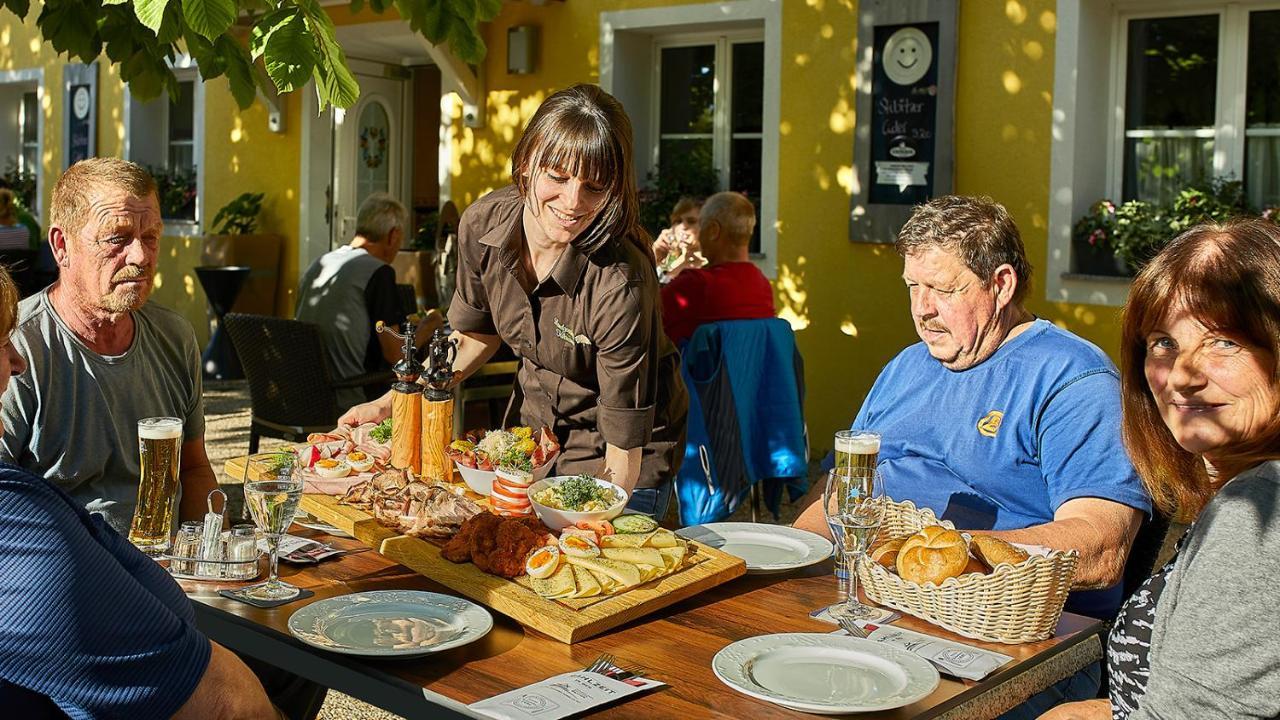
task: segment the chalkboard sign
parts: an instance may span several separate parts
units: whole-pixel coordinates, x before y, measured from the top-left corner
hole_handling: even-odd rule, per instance
[[[957,0],[860,0],[858,4],[858,37],[859,61],[855,66],[855,82],[858,92],[855,107],[856,120],[852,162],[855,189],[850,198],[849,237],[853,242],[892,243],[916,205],[953,191],[954,153],[954,114],[956,75]]]
[[[934,50],[938,44],[938,22],[907,25],[876,26],[874,32],[871,143],[871,182],[869,202],[881,204],[914,205],[926,201],[933,196],[937,126],[938,65],[935,61]]]
[[[84,65],[69,65],[64,68],[64,100],[65,106],[64,119],[64,168],[76,162],[96,155],[96,98],[97,68],[96,64]]]

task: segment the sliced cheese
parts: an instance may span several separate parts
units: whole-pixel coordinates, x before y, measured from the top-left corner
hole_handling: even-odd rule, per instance
[[[571,597],[579,591],[575,579],[575,574],[571,566],[567,563],[562,565],[553,575],[545,579],[531,578],[531,585],[534,591],[541,596],[552,599]]]
[[[593,570],[587,569],[587,571],[600,586],[602,594],[612,594],[619,590],[621,587],[617,581],[605,574]]]
[[[674,547],[679,546],[682,541],[671,530],[659,529],[652,533],[645,544],[650,547],[661,548]]]
[[[640,573],[635,565],[602,557],[588,558],[566,557],[569,563],[606,575],[614,580],[623,587],[630,587],[640,583]]]
[[[640,533],[636,534],[621,534],[609,535],[601,538],[600,548],[640,548],[646,546],[646,542],[653,533]]]
[[[664,567],[661,552],[655,548],[606,548],[601,551],[602,557],[613,560],[634,564],[646,564],[652,566]]]
[[[573,597],[593,597],[601,594],[604,590],[600,583],[597,581],[591,571],[585,568],[576,566],[571,566],[577,587],[577,591]]]
[[[657,566],[646,564],[637,564],[636,566],[640,572],[642,582],[647,582],[663,575],[667,574],[665,566]]]

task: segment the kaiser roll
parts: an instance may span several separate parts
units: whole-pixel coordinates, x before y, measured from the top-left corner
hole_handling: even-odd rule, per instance
[[[874,546],[869,554],[870,559],[888,569],[892,570],[896,569],[896,563],[898,555],[907,538],[905,537],[898,537],[889,539]]]
[[[896,562],[899,575],[904,579],[920,584],[931,582],[939,585],[948,578],[955,577],[964,572],[969,560],[968,548],[964,538],[959,532],[938,526],[928,526],[906,540],[899,552]]]
[[[971,540],[971,549],[974,555],[993,569],[1002,563],[1016,565],[1028,559],[1029,555],[1026,551],[998,538],[975,534]]]

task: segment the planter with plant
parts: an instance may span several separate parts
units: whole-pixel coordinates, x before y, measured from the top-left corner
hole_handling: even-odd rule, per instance
[[[1076,272],[1104,275],[1131,275],[1136,273],[1172,239],[1195,224],[1205,221],[1224,221],[1238,215],[1260,214],[1245,201],[1242,182],[1229,178],[1218,178],[1208,182],[1191,185],[1184,189],[1169,203],[1153,203],[1134,199],[1119,205],[1107,199],[1096,201],[1086,214],[1075,222],[1073,233],[1073,249]],[[1260,215],[1272,219],[1275,215],[1275,208],[1267,208]]]
[[[232,312],[274,315],[281,253],[284,240],[279,234],[256,233],[265,194],[246,192],[233,199],[216,213],[210,225],[211,234],[205,236],[202,261],[205,265],[227,266],[236,265],[251,267],[251,272],[236,300]]]

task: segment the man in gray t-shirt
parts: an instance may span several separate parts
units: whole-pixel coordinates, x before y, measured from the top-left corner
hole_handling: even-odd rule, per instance
[[[334,378],[349,378],[390,368],[402,355],[401,343],[389,335],[376,333],[375,326],[379,320],[398,330],[407,316],[398,299],[395,273],[390,264],[402,245],[407,217],[403,205],[386,193],[374,193],[364,201],[358,211],[356,233],[350,242],[318,258],[304,273],[299,285],[295,318],[318,325]],[[337,389],[339,408],[347,408],[368,400],[362,388]],[[441,318],[433,313],[418,323],[417,346],[421,347],[429,340],[430,332],[442,324]],[[374,396],[381,395],[387,387],[380,387]]]
[[[62,274],[54,286],[21,302],[12,344],[26,357],[31,370],[12,380],[3,396],[0,460],[14,463],[48,479],[93,512],[100,512],[117,531],[127,532],[136,502],[139,471],[137,420],[153,416],[174,416],[184,420],[180,473],[182,494],[178,514],[184,519],[199,519],[216,481],[204,448],[204,421],[198,347],[190,324],[171,311],[146,302],[152,290],[162,226],[154,181],[137,165],[113,158],[95,158],[72,165],[54,187],[48,239]]]

